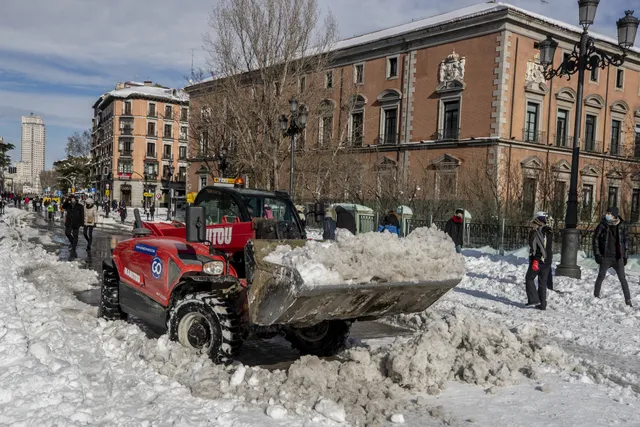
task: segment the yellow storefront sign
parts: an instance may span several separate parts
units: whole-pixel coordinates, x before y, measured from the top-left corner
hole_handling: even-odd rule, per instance
[[[154,193],[143,193],[143,196],[146,197],[154,197]]]
[[[186,199],[187,203],[191,204],[195,202],[195,199],[198,193],[196,192],[189,192],[188,194],[187,192]]]

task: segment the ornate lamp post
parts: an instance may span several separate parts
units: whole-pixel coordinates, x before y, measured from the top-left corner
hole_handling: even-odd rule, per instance
[[[170,221],[171,219],[171,206],[173,193],[173,189],[172,184],[175,167],[171,164],[168,169],[169,169],[168,184],[169,189],[168,194],[167,216],[167,220]]]
[[[227,155],[227,149],[223,147],[220,151],[217,156],[218,166],[221,177],[225,177],[226,171],[229,165],[228,166]]]
[[[294,200],[294,165],[295,143],[295,135],[302,133],[306,127],[307,117],[307,113],[302,105],[299,109],[298,107],[297,99],[293,98],[289,101],[290,105],[290,121],[286,115],[282,115],[279,120],[280,128],[284,136],[290,136],[290,186],[289,191],[291,199]]]
[[[577,228],[578,218],[578,198],[577,194],[581,127],[584,81],[585,71],[600,68],[604,69],[610,65],[619,66],[623,64],[628,50],[634,43],[639,23],[638,19],[633,16],[633,11],[625,11],[625,17],[617,21],[618,35],[618,42],[621,49],[621,53],[612,54],[596,49],[594,40],[588,33],[588,28],[594,21],[599,0],[579,0],[579,19],[583,29],[580,40],[574,47],[573,51],[566,60],[558,68],[553,68],[553,61],[558,43],[549,36],[539,44],[540,54],[540,61],[544,68],[544,75],[547,81],[557,76],[570,78],[572,74],[578,73],[578,79],[575,120],[574,125],[572,160],[570,184],[565,223],[565,228],[562,232],[562,241],[561,262],[558,267],[555,274],[579,279],[581,275],[580,268],[577,264],[577,254],[580,244],[580,232]]]

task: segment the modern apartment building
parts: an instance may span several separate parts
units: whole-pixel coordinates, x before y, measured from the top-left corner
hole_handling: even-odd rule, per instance
[[[92,185],[97,189],[98,199],[124,200],[128,206],[140,207],[145,199],[148,207],[152,203],[159,205],[168,203],[170,189],[174,189],[174,197],[184,197],[187,166],[188,96],[184,91],[165,87],[146,81],[142,83],[134,82],[118,83],[113,91],[104,94],[94,104],[92,160],[91,171]],[[145,193],[151,196],[144,198]]]
[[[19,178],[24,184],[28,184],[37,193],[41,192],[40,177],[40,173],[44,171],[45,165],[46,130],[42,117],[36,116],[32,113],[28,116],[22,116],[21,123],[21,165],[17,165]]]
[[[326,91],[322,116],[308,118],[304,150],[315,150],[317,156],[328,155],[322,145],[332,140],[343,146],[333,164],[340,166],[321,179],[299,161],[296,171],[296,199],[310,201],[317,197],[315,181],[327,180],[320,197],[371,204],[395,197],[396,202],[419,201],[429,202],[431,213],[438,217],[438,206],[449,208],[462,204],[478,216],[483,206],[470,204],[471,197],[498,198],[525,217],[543,209],[553,211],[555,218],[563,218],[570,178],[572,138],[576,104],[577,77],[545,80],[539,58],[538,43],[550,35],[559,42],[555,60],[556,67],[571,55],[583,29],[507,4],[488,2],[338,42],[333,48],[330,66],[323,71]],[[640,222],[640,49],[632,48],[621,67],[596,68],[586,76],[580,138],[581,150],[579,187],[582,221],[594,221],[605,205],[618,205],[627,219]],[[205,81],[185,88],[190,95],[195,118],[199,98],[216,89],[215,81]],[[610,53],[621,53],[615,39],[592,33],[597,48]],[[189,178],[192,188],[199,187],[203,166],[193,163]],[[288,188],[287,160],[280,174],[280,189]],[[288,85],[299,90],[284,97],[300,96],[301,84]],[[578,22],[577,6],[574,15],[566,19]],[[429,212],[417,212],[423,219]]]

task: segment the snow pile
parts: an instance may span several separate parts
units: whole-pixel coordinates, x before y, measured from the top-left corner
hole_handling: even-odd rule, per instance
[[[543,364],[562,366],[566,365],[564,354],[556,345],[546,343],[540,330],[528,324],[510,330],[505,327],[471,315],[468,311],[456,310],[450,315],[441,317],[436,314],[424,312],[413,316],[419,318],[421,324],[426,325],[428,330],[405,344],[394,344],[384,362],[386,370],[395,383],[417,390],[424,390],[431,394],[438,394],[448,381],[455,379],[465,382],[485,386],[501,386],[517,383],[523,375],[529,378],[535,377],[537,367]]]
[[[423,280],[437,280],[460,279],[465,273],[464,258],[455,252],[454,244],[446,234],[434,226],[429,228],[417,228],[405,238],[398,238],[395,234],[370,232],[355,236],[345,230],[338,230],[335,242],[324,242],[308,241],[305,246],[293,249],[288,245],[281,245],[265,258],[266,261],[294,268],[299,272],[305,284],[310,286],[346,283],[355,284],[373,281],[416,282]]]

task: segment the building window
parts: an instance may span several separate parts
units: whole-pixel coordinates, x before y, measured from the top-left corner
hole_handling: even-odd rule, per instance
[[[622,89],[624,86],[624,69],[617,69],[616,74],[616,88],[618,89]]]
[[[156,111],[156,104],[154,103],[149,103],[148,106],[148,116],[151,117],[155,117],[157,116]]]
[[[595,137],[596,133],[597,117],[593,115],[587,114],[585,121],[585,139],[584,141],[585,145],[584,150],[593,152],[596,151],[596,144]]]
[[[148,122],[147,125],[147,136],[154,137],[156,136],[156,123],[154,122]]]
[[[332,71],[328,71],[325,75],[325,88],[329,89],[332,88],[333,88],[333,73]]]
[[[119,141],[119,148],[120,154],[125,155],[131,155],[133,150],[133,142],[131,139],[127,138],[128,139],[122,139],[122,137]]]
[[[199,191],[207,186],[207,176],[200,176],[199,181]]]
[[[146,156],[155,158],[156,156],[155,143],[153,142],[147,142]]]
[[[610,155],[620,155],[621,127],[622,123],[618,120],[612,120],[611,129],[611,140]]]
[[[172,139],[173,138],[172,133],[172,125],[170,124],[165,124],[164,127],[164,133],[163,137],[168,139]]]
[[[298,92],[302,94],[305,91],[306,87],[306,76],[300,76],[298,82]]]
[[[566,52],[563,55],[563,62],[562,64],[565,69],[567,69],[567,65],[570,57],[571,56],[570,53]]]
[[[449,170],[445,171],[436,171],[436,200],[454,200],[457,195],[457,173],[454,171]]]
[[[325,113],[320,119],[320,125],[319,129],[320,133],[319,137],[320,145],[322,146],[326,145],[331,141],[333,129],[333,117],[331,113]]]
[[[455,140],[459,139],[460,102],[460,99],[443,102],[443,127],[440,133],[442,139],[448,140],[452,139]]]
[[[533,215],[535,210],[536,204],[537,182],[536,178],[524,178],[523,185],[523,213],[527,218]]]
[[[181,113],[180,120],[183,121],[188,121],[188,108],[181,107]]]
[[[351,115],[351,142],[353,146],[363,146],[364,127],[364,114],[363,110],[358,112],[353,112]]]
[[[118,165],[118,172],[120,173],[127,174],[131,174],[133,169],[133,167],[132,162],[128,161],[126,162],[120,162]]]
[[[636,223],[640,221],[640,189],[633,189],[632,193],[631,210],[631,216],[630,220],[632,223]]]
[[[125,101],[124,104],[124,110],[123,115],[131,116],[132,114],[132,106],[131,101]]]
[[[145,172],[152,177],[156,177],[158,174],[158,164],[156,163],[147,163],[145,167]]]
[[[181,126],[180,129],[180,140],[187,140],[188,130],[187,126]]]
[[[397,116],[398,110],[397,106],[392,108],[387,108],[382,110],[383,118],[383,126],[380,144],[396,144],[397,140]]]
[[[199,147],[199,155],[201,156],[205,155],[208,149],[208,130],[202,130],[201,135]]]
[[[636,158],[640,158],[640,124],[636,124],[635,128],[634,149],[634,155]]]
[[[187,156],[187,147],[185,146],[180,146],[179,149],[179,160],[186,160]]]
[[[524,135],[524,142],[540,142],[538,130],[539,118],[539,104],[534,102],[528,102],[527,105],[526,119]]]
[[[391,57],[387,58],[387,79],[394,78],[398,76],[398,58],[396,55],[395,57]]]
[[[177,181],[182,182],[186,181],[186,178],[187,168],[183,166],[178,168],[178,177]]]
[[[165,105],[165,109],[164,118],[166,120],[172,120],[173,118],[173,109],[171,105]]]
[[[567,133],[568,115],[568,111],[563,109],[558,109],[557,115],[556,130],[556,146],[561,147],[567,147]]]
[[[552,210],[552,214],[553,218],[560,219],[565,216],[565,212],[567,189],[567,183],[564,181],[556,181],[554,184],[553,205]]]
[[[171,160],[172,158],[172,149],[171,145],[164,145],[163,148],[163,159],[166,160]]]
[[[607,208],[610,207],[617,207],[618,205],[618,201],[619,187],[615,186],[609,186],[607,204],[608,202]]]
[[[590,222],[592,218],[593,208],[593,193],[594,189],[593,185],[589,184],[583,184],[582,189],[582,193],[581,208],[580,217],[581,221]]]
[[[593,67],[590,73],[590,81],[593,82],[598,82],[599,76],[599,68],[597,67]]]
[[[355,65],[354,66],[354,83],[357,84],[363,84],[364,82],[364,64],[357,64]]]

